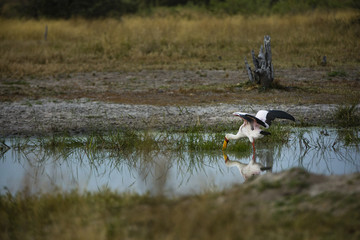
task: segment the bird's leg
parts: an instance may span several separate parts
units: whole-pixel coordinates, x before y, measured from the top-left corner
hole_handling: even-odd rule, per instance
[[[253,160],[255,160],[255,148],[254,139],[252,143],[253,149]]]

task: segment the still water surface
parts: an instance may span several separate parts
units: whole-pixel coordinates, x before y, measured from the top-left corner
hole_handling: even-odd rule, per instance
[[[313,173],[332,175],[346,174],[360,171],[359,129],[344,131],[333,129],[310,128],[293,130],[287,143],[271,145],[267,144],[261,144],[261,139],[256,143],[257,153],[255,161],[252,155],[230,152],[223,154],[221,150],[222,142],[219,142],[219,150],[202,152],[157,150],[143,152],[135,151],[126,155],[114,156],[111,152],[103,151],[93,155],[81,149],[72,149],[64,154],[52,154],[48,151],[38,147],[34,148],[18,149],[12,147],[15,139],[5,139],[5,143],[12,148],[2,154],[0,161],[0,193],[23,191],[25,187],[31,193],[51,191],[58,189],[65,191],[76,189],[83,191],[97,191],[105,187],[120,192],[159,194],[174,196],[188,194],[196,194],[209,191],[226,189],[235,184],[241,184],[251,175],[275,173],[295,167],[301,167]],[[348,139],[358,139],[354,142]]]

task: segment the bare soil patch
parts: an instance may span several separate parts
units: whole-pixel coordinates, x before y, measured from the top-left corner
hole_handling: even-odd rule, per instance
[[[31,78],[15,79],[1,79],[0,84],[0,100],[5,101],[10,101],[28,98],[33,99],[49,98],[70,99],[88,98],[94,100],[118,103],[133,104],[166,105],[191,105],[221,103],[238,104],[260,104],[269,103],[292,104],[304,104],[327,103],[339,104],[359,101],[360,79],[360,72],[356,69],[349,69],[338,71],[327,68],[314,70],[316,69],[295,69],[279,70],[275,72],[275,78],[279,87],[266,91],[246,85],[247,79],[246,73],[242,71],[214,70],[201,70],[197,71],[179,70],[146,70],[135,72],[97,72],[59,75],[40,79]]]
[[[230,113],[238,111],[254,112],[263,108],[268,109],[279,109],[287,111],[294,115],[299,123],[308,123],[317,125],[333,123],[333,113],[339,104],[352,104],[360,102],[360,72],[356,69],[348,69],[337,71],[327,68],[321,69],[292,69],[276,71],[277,87],[266,91],[246,84],[247,80],[245,73],[240,71],[214,70],[201,70],[197,71],[179,70],[146,70],[135,72],[109,72],[105,73],[95,72],[53,76],[45,78],[1,79],[0,84],[0,123],[2,127],[1,134],[5,135],[43,133],[69,131],[77,133],[93,129],[99,130],[120,127],[148,128],[163,129],[197,125],[210,126],[216,126],[237,123]]]

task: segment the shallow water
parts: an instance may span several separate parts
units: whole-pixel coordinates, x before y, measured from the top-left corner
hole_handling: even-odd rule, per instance
[[[112,152],[100,151],[95,154],[89,153],[82,149],[75,149],[55,154],[39,147],[21,149],[14,147],[15,139],[5,139],[5,143],[11,148],[2,155],[0,162],[0,193],[3,194],[8,191],[12,193],[25,190],[31,193],[45,192],[54,190],[69,191],[75,189],[93,191],[106,188],[120,192],[133,192],[141,194],[149,193],[153,195],[160,194],[171,196],[200,193],[210,191],[226,189],[233,185],[243,183],[249,176],[274,172],[278,172],[295,167],[301,167],[313,173],[329,175],[336,174],[346,174],[360,171],[360,159],[358,139],[359,129],[346,130],[310,128],[308,129],[293,129],[287,143],[283,144],[263,144],[260,139],[256,144],[256,157],[254,161],[252,155],[234,152],[221,152],[221,142],[219,142],[219,151],[205,151],[201,152],[187,151],[171,151],[158,149],[151,151],[134,151],[125,155],[114,156]],[[273,168],[262,171],[260,167],[272,167]],[[353,139],[357,139],[354,144]]]

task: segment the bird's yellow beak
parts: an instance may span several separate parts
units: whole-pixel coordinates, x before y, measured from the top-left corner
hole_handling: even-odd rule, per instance
[[[227,144],[229,140],[225,138],[224,143],[223,141],[223,146],[222,150],[224,151],[227,147]]]
[[[224,156],[225,164],[228,160],[228,157],[224,152],[223,154],[223,158]]]

